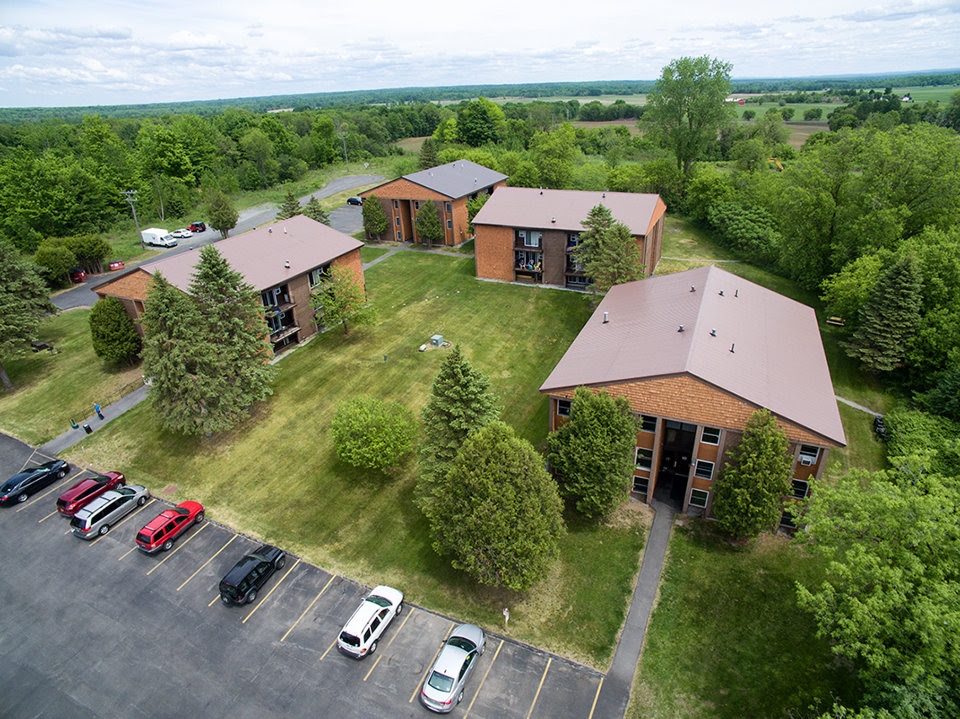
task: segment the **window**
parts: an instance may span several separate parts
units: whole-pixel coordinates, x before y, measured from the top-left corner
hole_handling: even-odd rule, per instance
[[[645,432],[656,432],[657,424],[657,418],[653,416],[641,415],[642,431]]]
[[[809,489],[809,482],[804,480],[792,479],[792,485],[793,497],[797,499],[804,499],[807,497]]]
[[[648,493],[649,481],[649,477],[635,476],[633,478],[633,492],[646,495]]]
[[[800,446],[799,461],[802,466],[810,466],[817,463],[819,456],[820,448],[814,446],[804,445]]]
[[[524,241],[524,247],[540,247],[540,242],[542,235],[542,233],[534,231],[531,231],[526,237]]]
[[[795,529],[797,525],[794,517],[789,509],[786,509],[783,513],[779,522],[780,526],[790,529]]]
[[[328,265],[323,267],[320,267],[313,270],[309,273],[309,287],[312,289],[322,282],[326,275]]]
[[[635,465],[637,469],[648,471],[652,471],[652,464],[653,452],[651,449],[641,448],[636,448],[636,458]]]
[[[695,472],[695,476],[704,479],[712,479],[714,468],[714,463],[712,462],[701,460],[697,460]]]
[[[446,225],[448,229],[452,229],[453,228],[453,224],[452,219],[448,219],[446,223]]]
[[[399,200],[395,199],[393,201],[393,206],[395,209],[399,209]]]
[[[567,240],[567,248],[573,248],[579,245],[580,240],[579,233],[569,233]]]
[[[401,230],[397,230],[396,234],[398,240],[402,241],[402,234]]]
[[[452,203],[450,202],[445,202],[445,210],[448,214],[452,213]]]
[[[526,244],[527,238],[527,234],[525,230],[516,230],[516,237],[517,241]]]
[[[557,399],[557,414],[560,416],[570,416],[571,410],[571,400],[565,399]]]
[[[416,201],[415,199],[414,204],[414,208],[415,210],[419,210],[420,208],[420,201]]]
[[[704,427],[701,436],[701,442],[705,444],[718,445],[720,436],[720,429],[711,427]]]
[[[691,492],[690,502],[689,503],[691,507],[706,508],[709,496],[709,492],[704,490],[694,489]]]
[[[400,218],[401,217],[397,216],[395,218],[395,224],[398,228],[400,225]]]

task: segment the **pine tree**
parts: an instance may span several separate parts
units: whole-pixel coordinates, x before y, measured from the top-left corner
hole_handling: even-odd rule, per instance
[[[421,147],[419,155],[419,170],[426,170],[434,167],[439,164],[438,153],[438,143],[433,137],[427,137],[424,141]]]
[[[422,204],[415,221],[416,233],[419,238],[427,243],[428,247],[438,243],[443,243],[445,236],[444,228],[438,211],[436,205],[433,201],[427,201]]]
[[[329,226],[330,222],[329,214],[324,210],[316,196],[311,196],[307,204],[303,207],[302,214],[316,221]]]
[[[559,539],[564,531],[561,502],[554,482],[545,469],[543,459],[528,441],[517,437],[512,429],[501,421],[494,421],[472,433],[466,438],[449,471],[439,482],[434,502],[426,510],[436,552],[452,557],[453,567],[464,571],[481,584],[524,591],[546,576],[559,553]]]
[[[592,291],[604,295],[612,286],[642,278],[644,269],[641,256],[635,240],[627,226],[615,220],[610,210],[602,203],[589,210],[588,216],[582,223],[586,230],[580,234],[580,241],[573,254],[575,261],[583,266],[585,274],[590,278]]]
[[[892,265],[879,279],[870,297],[860,310],[858,318],[858,328],[846,346],[846,351],[849,356],[859,360],[867,369],[876,372],[890,372],[901,366],[920,323],[922,303],[922,277],[913,256],[905,256]]]
[[[721,530],[736,538],[756,537],[762,530],[775,527],[783,512],[785,497],[789,494],[792,459],[788,453],[788,443],[785,435],[768,409],[762,409],[753,413],[748,420],[739,444],[729,449],[723,471],[713,482],[714,497],[712,509]]]
[[[383,240],[383,235],[387,230],[389,226],[387,217],[379,200],[376,195],[369,195],[363,203],[362,210],[363,224],[367,237]]]
[[[572,401],[570,420],[548,436],[549,459],[556,476],[562,495],[573,503],[578,512],[588,517],[599,518],[606,516],[623,502],[627,494],[634,466],[634,449],[636,445],[637,423],[626,399],[612,396],[603,391],[596,393],[585,387],[577,387]]]
[[[230,231],[235,227],[239,219],[239,215],[233,205],[223,192],[219,190],[214,190],[208,202],[207,211],[210,219],[209,223],[210,227],[220,232],[223,239],[227,238]]]
[[[287,189],[284,202],[279,207],[276,219],[280,220],[287,219],[302,213],[302,209],[298,199],[294,195],[291,189]]]
[[[93,348],[98,357],[111,362],[135,364],[142,348],[142,341],[132,321],[124,309],[122,302],[117,297],[104,297],[96,302],[92,308],[88,319],[91,333]]]
[[[421,508],[429,507],[437,490],[435,480],[445,474],[467,436],[497,418],[499,413],[495,397],[489,390],[489,379],[467,361],[458,344],[443,361],[434,382],[430,398],[421,413],[424,435],[420,451],[420,467],[421,475],[418,485],[418,498]]]
[[[48,291],[35,265],[23,258],[17,250],[4,239],[0,239],[0,358],[24,351],[29,342],[37,339],[36,334],[42,319],[47,313],[56,311],[48,298]],[[5,389],[14,386],[0,363],[0,381]]]

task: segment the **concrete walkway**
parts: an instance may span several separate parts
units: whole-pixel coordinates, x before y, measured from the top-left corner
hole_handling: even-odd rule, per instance
[[[95,414],[82,420],[74,418],[79,424],[79,428],[69,430],[38,448],[39,451],[52,457],[64,450],[78,443],[87,436],[87,432],[83,429],[84,424],[89,426],[93,431],[116,418],[146,398],[149,387],[145,385],[122,397],[116,402],[101,409],[104,419],[99,419]]]

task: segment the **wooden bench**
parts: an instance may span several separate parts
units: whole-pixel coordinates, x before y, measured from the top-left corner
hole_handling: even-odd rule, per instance
[[[826,321],[827,325],[837,326],[841,327],[845,325],[845,321],[841,317],[837,316],[830,316]]]

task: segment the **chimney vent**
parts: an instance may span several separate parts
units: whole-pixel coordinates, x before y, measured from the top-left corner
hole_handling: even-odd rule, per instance
[[[735,344],[731,344],[730,352],[733,353],[735,353]]]
[[[685,331],[685,328],[683,324],[680,324],[678,329],[677,331],[681,333]]]
[[[609,316],[608,318],[609,313],[605,311],[603,314],[603,323],[605,324],[609,322]]]
[[[285,236],[287,233],[287,229],[285,225],[283,229]]]
[[[691,285],[690,290],[691,293],[695,292],[696,290],[695,286],[693,285]]]
[[[710,336],[715,337],[717,336],[717,332],[715,328],[712,328],[710,331]]]
[[[739,289],[735,290],[735,297],[738,297],[738,290]]]
[[[290,262],[289,260],[285,260],[284,263],[284,268],[289,269],[290,267]]]
[[[722,289],[718,291],[720,296],[724,296],[724,292]]]
[[[268,228],[268,234],[272,234],[272,227],[270,228]]]
[[[556,217],[554,217],[556,216],[552,217],[551,221],[552,223],[556,223]]]

